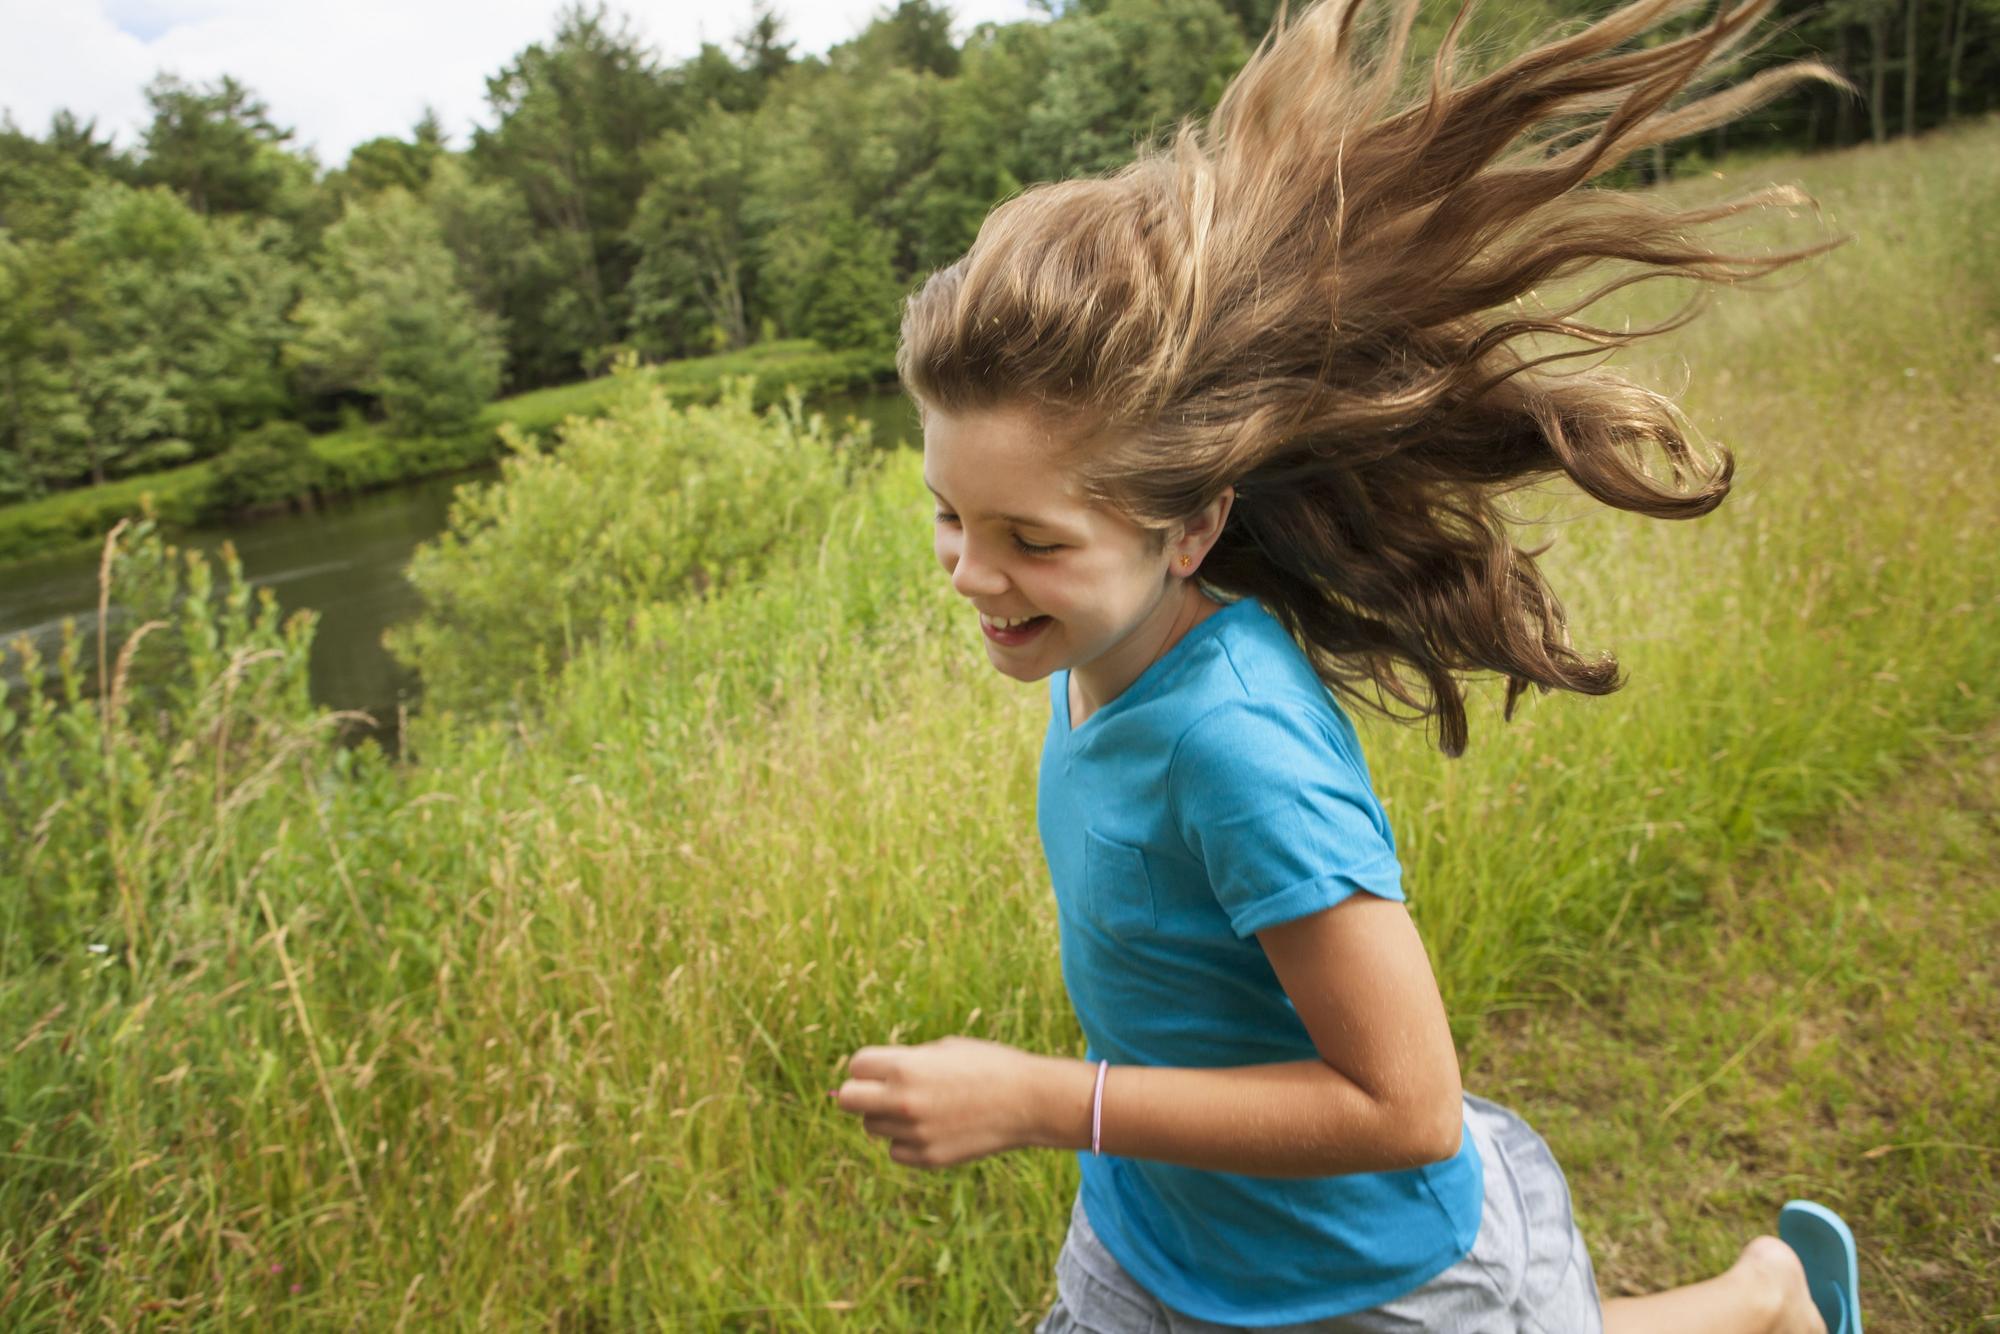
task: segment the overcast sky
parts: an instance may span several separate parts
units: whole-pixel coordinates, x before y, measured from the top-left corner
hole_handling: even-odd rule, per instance
[[[160,70],[199,84],[231,73],[266,102],[274,123],[296,130],[291,147],[313,147],[323,167],[340,166],[353,144],[382,134],[405,135],[427,104],[436,108],[455,148],[467,145],[471,125],[488,123],[484,81],[528,44],[551,36],[562,0],[0,0],[0,105],[20,128],[40,138],[54,111],[65,106],[129,148],[147,119],[141,89]],[[613,5],[667,64],[689,57],[707,39],[736,54],[733,40],[749,23],[753,0],[634,0]],[[860,33],[873,14],[894,7],[883,0],[775,0],[795,55],[817,54]],[[979,21],[1011,22],[1035,16],[1026,0],[951,0],[959,40]]]

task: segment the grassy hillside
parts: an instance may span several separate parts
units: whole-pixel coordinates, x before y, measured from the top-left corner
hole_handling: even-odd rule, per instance
[[[304,622],[284,630],[227,579],[202,592],[225,620],[164,610],[170,568],[134,564],[167,623],[128,654],[129,684],[96,706],[48,702],[6,735],[0,933],[0,1145],[0,1318],[13,1325],[186,1324],[952,1329],[1030,1322],[1046,1304],[1076,1168],[1067,1154],[1016,1153],[936,1175],[899,1168],[824,1096],[857,1046],[965,1033],[1074,1054],[1032,804],[1047,693],[993,673],[972,618],[933,564],[917,459],[903,454],[752,584],[632,609],[572,662],[534,719],[417,718],[401,766],[334,747],[303,696]],[[1420,734],[1362,720],[1419,918],[1467,1051],[1489,1051],[1501,1014],[1609,1001],[1603,979],[1644,974],[1676,931],[1708,932],[1733,871],[1837,807],[1873,800],[1941,737],[2000,714],[2000,501],[1990,449],[2000,434],[2000,125],[1825,158],[1726,165],[1689,195],[1795,179],[1855,241],[1765,292],[1737,292],[1631,368],[1680,394],[1695,425],[1738,451],[1738,490],[1714,516],[1679,527],[1596,511],[1557,488],[1526,500],[1559,542],[1545,559],[1581,649],[1617,651],[1631,684],[1610,698],[1532,698],[1509,726],[1483,691],[1465,759],[1442,761]],[[1712,1144],[1745,1218],[1845,1171],[1845,1163],[1729,1156]],[[1592,1103],[1607,1135],[1641,1136],[1661,1107],[1635,1090]],[[1918,1181],[1870,1177],[1859,1216],[1926,1207]],[[1905,960],[1854,955],[1846,1006],[1898,982]],[[1658,1254],[1706,1253],[1719,1242],[1663,1206]],[[1547,1085],[1504,1089],[1532,1121],[1553,1109]],[[1732,1013],[1764,1002],[1720,987],[1702,1000]],[[1642,289],[1621,310],[1646,319],[1672,302]],[[1811,220],[1774,218],[1759,233],[1809,238]],[[1823,993],[1785,989],[1806,1023]]]

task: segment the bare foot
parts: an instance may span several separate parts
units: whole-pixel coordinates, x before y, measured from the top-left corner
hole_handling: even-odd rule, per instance
[[[1728,1275],[1744,1284],[1746,1290],[1756,1293],[1757,1309],[1770,1313],[1765,1328],[1772,1334],[1827,1334],[1825,1324],[1812,1301],[1801,1261],[1796,1252],[1779,1238],[1767,1235],[1754,1238],[1743,1249]]]

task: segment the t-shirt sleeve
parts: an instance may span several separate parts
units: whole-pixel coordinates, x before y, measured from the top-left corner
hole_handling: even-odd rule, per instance
[[[1297,702],[1257,700],[1221,706],[1198,719],[1180,739],[1168,769],[1167,790],[1173,818],[1190,851],[1203,864],[1215,894],[1238,937],[1333,906],[1359,890],[1401,901],[1400,867],[1386,821],[1359,764],[1342,749],[1309,710]]]

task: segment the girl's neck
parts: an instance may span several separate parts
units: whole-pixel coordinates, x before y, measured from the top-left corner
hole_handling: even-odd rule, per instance
[[[1201,591],[1192,579],[1176,579],[1157,605],[1113,648],[1092,661],[1071,668],[1068,685],[1071,728],[1081,726],[1085,720],[1123,693],[1145,670],[1171,650],[1190,631],[1224,606]]]

